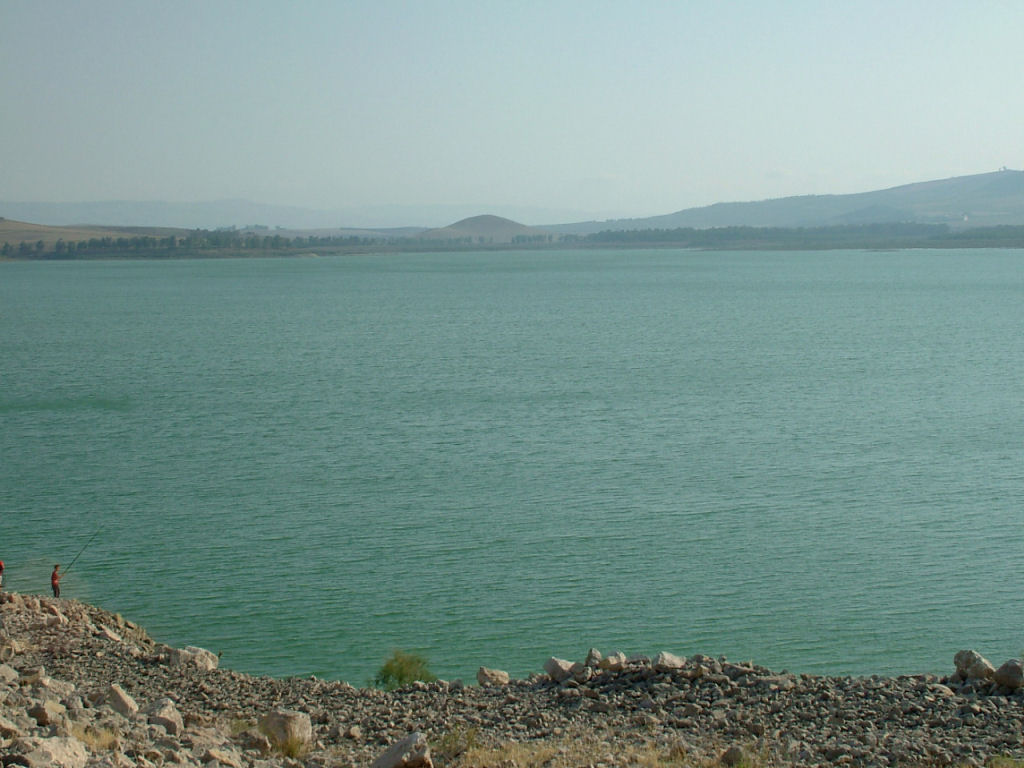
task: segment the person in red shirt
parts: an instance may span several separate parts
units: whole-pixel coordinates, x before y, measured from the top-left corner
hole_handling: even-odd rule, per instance
[[[64,575],[59,573],[59,564],[56,564],[51,575],[51,585],[55,599],[60,597],[60,586],[59,582]]]

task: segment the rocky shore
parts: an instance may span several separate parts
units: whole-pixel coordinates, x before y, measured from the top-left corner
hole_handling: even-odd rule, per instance
[[[356,688],[344,682],[256,677],[218,668],[216,655],[198,648],[174,649],[152,640],[142,628],[112,613],[75,601],[3,593],[0,597],[0,753],[2,765],[124,768],[173,765],[239,768],[432,765],[468,766],[781,765],[983,765],[1002,755],[1024,761],[1024,668],[1014,659],[996,669],[973,650],[956,653],[950,676],[836,677],[775,673],[758,665],[700,656],[682,658],[666,653],[650,658],[592,652],[575,663],[552,658],[529,680],[511,680],[499,670],[481,669],[472,686],[459,681],[416,683],[394,692]]]

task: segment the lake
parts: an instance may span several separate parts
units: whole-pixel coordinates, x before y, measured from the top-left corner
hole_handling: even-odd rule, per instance
[[[245,672],[337,678],[364,685],[394,648],[420,651],[440,677],[472,679],[481,664],[525,677],[552,655],[581,661],[588,650],[721,655],[790,671],[846,674],[950,672],[955,651],[974,647],[998,664],[1024,649],[1014,605],[1022,585],[1024,457],[1024,251],[742,252],[548,251],[373,255],[283,259],[0,263],[0,555],[12,590],[48,594],[52,564],[75,562],[63,583],[64,596],[90,601],[144,625],[157,640],[223,652],[222,664]]]

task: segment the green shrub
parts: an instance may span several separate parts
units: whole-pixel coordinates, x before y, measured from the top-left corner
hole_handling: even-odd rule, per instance
[[[416,681],[430,682],[438,679],[430,671],[425,657],[414,652],[409,652],[395,649],[378,671],[376,677],[372,680],[374,685],[390,691]]]

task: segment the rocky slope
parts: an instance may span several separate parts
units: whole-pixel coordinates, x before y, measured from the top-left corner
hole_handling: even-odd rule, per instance
[[[173,649],[153,641],[141,628],[116,615],[76,601],[0,594],[0,755],[3,765],[129,768],[168,765],[246,768],[387,765],[524,765],[509,745],[550,744],[546,765],[633,765],[644,755],[648,764],[927,765],[979,765],[999,754],[1024,759],[1022,667],[1011,661],[996,670],[975,652],[957,653],[954,673],[947,677],[919,676],[853,678],[779,674],[755,665],[699,656],[683,659],[665,653],[651,659],[592,653],[577,664],[551,658],[530,680],[511,681],[501,672],[481,669],[476,686],[453,682],[418,683],[394,692],[355,688],[343,682],[255,677],[217,668],[216,656],[200,649]],[[392,746],[415,733],[403,748]]]

